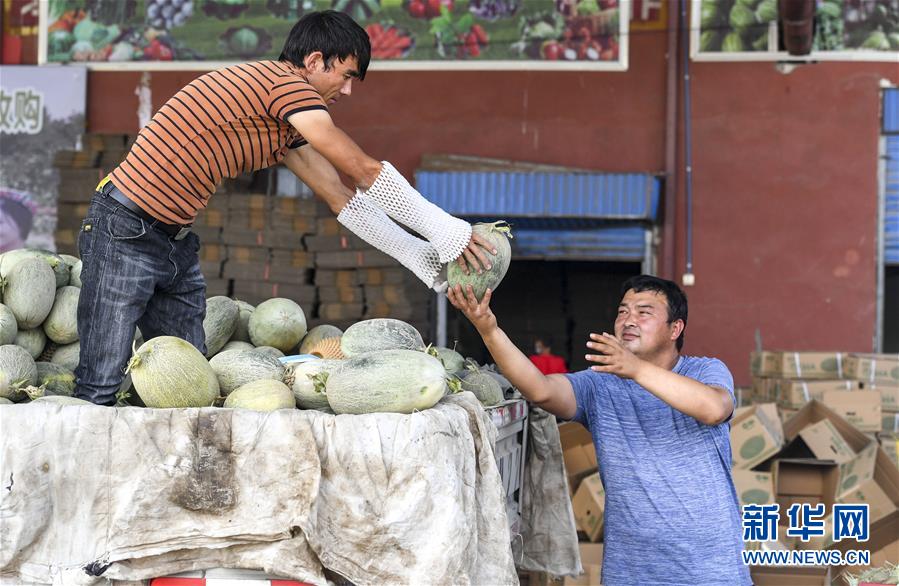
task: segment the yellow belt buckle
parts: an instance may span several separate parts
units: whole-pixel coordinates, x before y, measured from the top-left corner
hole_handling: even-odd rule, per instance
[[[96,191],[101,191],[106,184],[111,180],[111,175],[107,175],[99,182],[96,188]]]

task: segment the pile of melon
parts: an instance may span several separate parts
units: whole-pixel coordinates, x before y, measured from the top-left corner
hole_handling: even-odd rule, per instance
[[[420,333],[410,324],[394,319],[362,320],[343,331],[329,324],[308,329],[305,313],[297,303],[285,298],[272,298],[256,306],[222,296],[208,298],[204,323],[206,354],[182,339],[163,335],[143,342],[137,331],[134,352],[127,365],[119,404],[164,408],[219,406],[267,411],[286,408],[312,409],[337,414],[359,414],[379,412],[410,413],[432,407],[450,392],[472,391],[486,407],[502,403],[508,381],[450,349],[426,346]],[[81,260],[40,250],[20,249],[0,256],[0,404],[32,400],[82,404],[73,396],[79,353],[77,321]]]

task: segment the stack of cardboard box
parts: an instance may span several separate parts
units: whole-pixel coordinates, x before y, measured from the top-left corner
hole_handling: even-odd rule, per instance
[[[59,174],[57,217],[55,239],[58,252],[78,256],[77,238],[80,231],[81,221],[86,217],[90,201],[100,180],[116,167],[126,154],[135,137],[130,135],[117,134],[113,135],[85,134],[82,138],[82,148],[78,150],[59,150],[54,157],[54,166]]]
[[[886,377],[891,375],[887,357],[861,355],[839,352],[801,352],[764,351],[751,354],[753,385],[750,402],[773,401],[777,403],[782,420],[786,420],[811,400],[816,399],[823,402],[863,432],[874,433],[882,431],[884,424],[896,426],[881,413],[896,408],[896,395],[899,383]],[[893,358],[898,366],[899,360]],[[870,368],[873,363],[876,370]]]
[[[262,193],[227,193],[227,217],[221,234],[226,249],[223,277],[232,281],[231,295],[254,305],[273,297],[283,297],[291,299],[300,305],[309,316],[313,315],[316,302],[315,288],[312,282],[313,256],[303,248],[302,238],[315,230],[314,216],[315,204],[313,200],[270,196]]]
[[[762,352],[753,354],[751,363],[754,380],[752,399],[768,403],[750,405],[737,411],[731,423],[731,445],[733,456],[733,479],[741,505],[780,503],[781,523],[789,522],[785,511],[794,503],[825,504],[825,537],[815,537],[806,542],[796,539],[782,539],[775,547],[790,549],[854,549],[871,551],[873,566],[879,558],[899,562],[899,467],[887,448],[896,446],[895,431],[889,431],[888,420],[896,407],[895,391],[899,384],[899,357],[827,353]],[[864,544],[851,539],[832,543],[832,508],[835,503],[868,504],[871,538]],[[796,568],[752,568],[756,584],[786,585],[797,584],[828,584],[828,575],[837,576],[846,568],[833,567],[818,574],[803,574]],[[779,534],[784,538],[786,527],[782,526]]]
[[[271,297],[291,298],[305,310],[309,327],[328,322],[343,329],[362,319],[389,317],[408,321],[427,338],[433,338],[434,295],[413,274],[342,227],[331,210],[285,168],[278,167],[258,173],[225,180],[197,216],[192,228],[201,241],[200,264],[207,283],[207,296],[225,295],[256,305]],[[82,136],[82,150],[59,151],[54,162],[60,173],[59,219],[56,237],[59,252],[77,255],[77,237],[97,183],[123,160],[135,137],[127,135],[86,135]]]
[[[860,382],[864,390],[877,394],[880,400],[881,416],[878,437],[881,444],[889,457],[898,465],[897,448],[899,444],[899,355],[856,354],[850,357],[847,369],[850,377]]]

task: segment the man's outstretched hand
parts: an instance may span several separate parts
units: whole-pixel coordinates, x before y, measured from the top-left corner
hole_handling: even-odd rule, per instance
[[[447,292],[448,299],[453,306],[464,314],[476,328],[483,338],[497,328],[497,320],[489,306],[492,294],[492,290],[488,288],[480,303],[475,296],[471,285],[465,286],[467,291],[463,292],[462,286],[458,284],[454,287],[450,287]]]

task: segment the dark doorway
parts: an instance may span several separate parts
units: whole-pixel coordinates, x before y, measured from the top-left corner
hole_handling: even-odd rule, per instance
[[[508,273],[493,298],[492,307],[500,326],[520,350],[528,355],[532,354],[535,337],[545,336],[551,338],[553,353],[563,357],[572,372],[587,368],[585,344],[590,332],[612,331],[621,286],[629,277],[640,274],[641,264],[620,262],[513,260]],[[493,362],[473,326],[458,312],[450,306],[447,322],[447,343],[451,348],[455,340],[459,353],[476,359],[479,363]]]
[[[885,270],[884,289],[884,313],[883,336],[883,353],[899,353],[899,266],[887,266]]]

